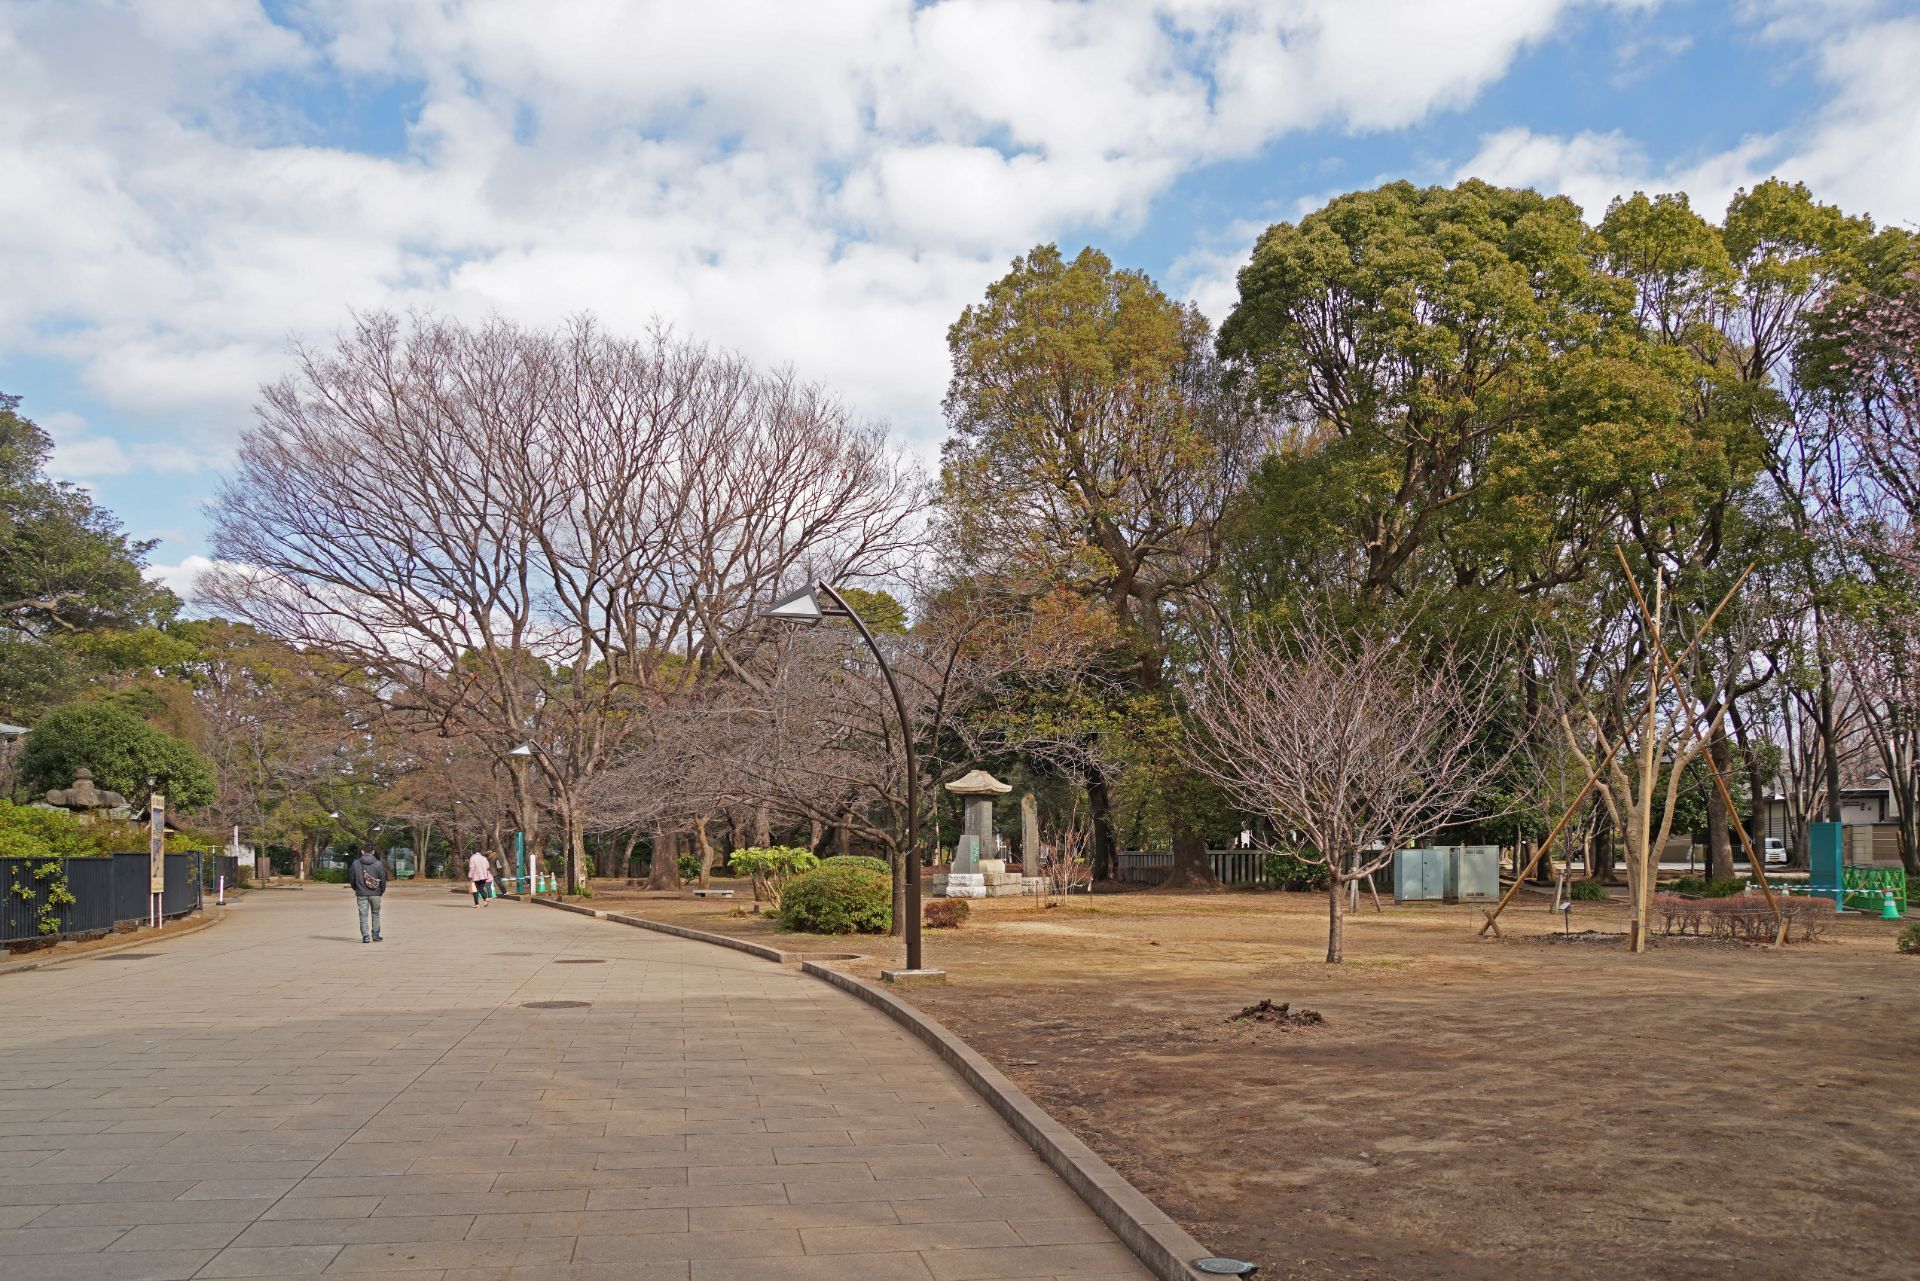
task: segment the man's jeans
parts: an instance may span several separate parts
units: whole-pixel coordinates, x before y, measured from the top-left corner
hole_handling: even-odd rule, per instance
[[[356,896],[358,908],[359,920],[363,941],[371,937],[376,938],[380,937],[381,921],[381,899],[377,896]],[[369,916],[371,920],[371,936],[369,932]]]

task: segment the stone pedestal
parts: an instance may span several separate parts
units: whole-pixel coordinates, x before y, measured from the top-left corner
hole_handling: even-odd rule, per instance
[[[980,873],[952,872],[945,877],[943,889],[945,897],[956,898],[983,898],[987,896],[984,878]]]

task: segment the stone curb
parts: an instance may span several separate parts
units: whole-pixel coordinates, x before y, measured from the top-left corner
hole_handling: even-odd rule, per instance
[[[198,933],[219,923],[224,919],[226,909],[213,905],[205,905],[201,910],[202,920],[189,926],[161,936],[133,937],[123,944],[55,957],[0,965],[0,976],[47,968],[111,955],[139,947],[166,943]]]
[[[1027,1097],[1019,1087],[970,1046],[924,1012],[876,986],[813,961],[801,961],[802,970],[875,1006],[930,1047],[972,1087],[1034,1150],[1161,1281],[1192,1281],[1201,1276],[1189,1264],[1211,1253],[1063,1125]]]
[[[657,921],[545,899],[534,899],[540,905],[597,917],[612,922],[663,933],[690,940],[729,948],[780,964],[799,963],[809,954],[788,952],[733,937],[714,934]],[[521,896],[517,893],[504,893],[501,897],[519,900]]]
[[[952,1032],[914,1006],[861,979],[836,971],[800,953],[788,953],[743,940],[549,900],[534,900],[548,906],[741,951],[778,963],[798,962],[802,971],[873,1005],[926,1044],[999,1114],[1099,1217],[1160,1281],[1194,1281],[1202,1276],[1189,1263],[1211,1253],[1064,1126],[1027,1097],[1018,1086]]]

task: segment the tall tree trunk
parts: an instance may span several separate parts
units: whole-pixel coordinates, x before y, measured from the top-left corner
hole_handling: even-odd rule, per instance
[[[697,817],[695,831],[699,855],[698,885],[703,889],[710,888],[715,851],[709,837],[708,827],[709,816],[702,814]]]
[[[634,882],[633,852],[639,840],[640,832],[637,827],[627,832],[622,851],[621,876],[629,885]]]
[[[1344,867],[1332,867],[1330,871],[1328,891],[1329,914],[1328,925],[1327,964],[1339,964],[1343,962],[1344,950],[1344,923],[1346,887],[1343,875]]]
[[[426,879],[430,854],[433,824],[429,819],[420,835],[420,847],[415,852],[414,872],[411,879],[422,880]]]
[[[681,888],[678,864],[680,837],[656,829],[653,846],[648,888],[657,891],[677,890]]]
[[[851,815],[849,810],[843,809],[839,820],[836,825],[834,840],[835,852],[837,856],[845,856],[850,853],[851,825]]]
[[[755,806],[753,820],[752,837],[755,848],[765,848],[771,846],[771,837],[769,807],[763,802]]]
[[[1827,780],[1827,820],[1836,823],[1842,822],[1840,755],[1835,709],[1835,691],[1823,609],[1816,595],[1813,612],[1815,627],[1815,657],[1819,676],[1818,729],[1822,740],[1824,763]]]
[[[1724,880],[1734,876],[1734,865],[1731,826],[1738,816],[1730,814],[1718,787],[1710,787],[1707,794],[1708,841],[1707,875],[1709,879]],[[1724,780],[1732,774],[1732,748],[1725,731],[1717,728],[1709,742],[1707,751],[1709,768]]]
[[[1175,838],[1173,845],[1173,868],[1160,888],[1172,891],[1223,892],[1226,887],[1213,873],[1210,856],[1203,837],[1190,833]]]
[[[1094,881],[1105,881],[1113,879],[1115,871],[1115,853],[1111,801],[1108,785],[1103,781],[1094,781],[1087,785],[1092,843],[1092,877]]]
[[[824,830],[824,826],[818,818],[809,818],[809,825],[810,832],[808,850],[817,855],[821,847]]]

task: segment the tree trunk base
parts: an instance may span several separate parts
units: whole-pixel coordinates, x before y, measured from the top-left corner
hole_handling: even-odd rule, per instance
[[[1214,875],[1204,842],[1194,838],[1182,838],[1174,842],[1174,864],[1168,877],[1158,888],[1164,891],[1207,893],[1225,892],[1228,887]]]

